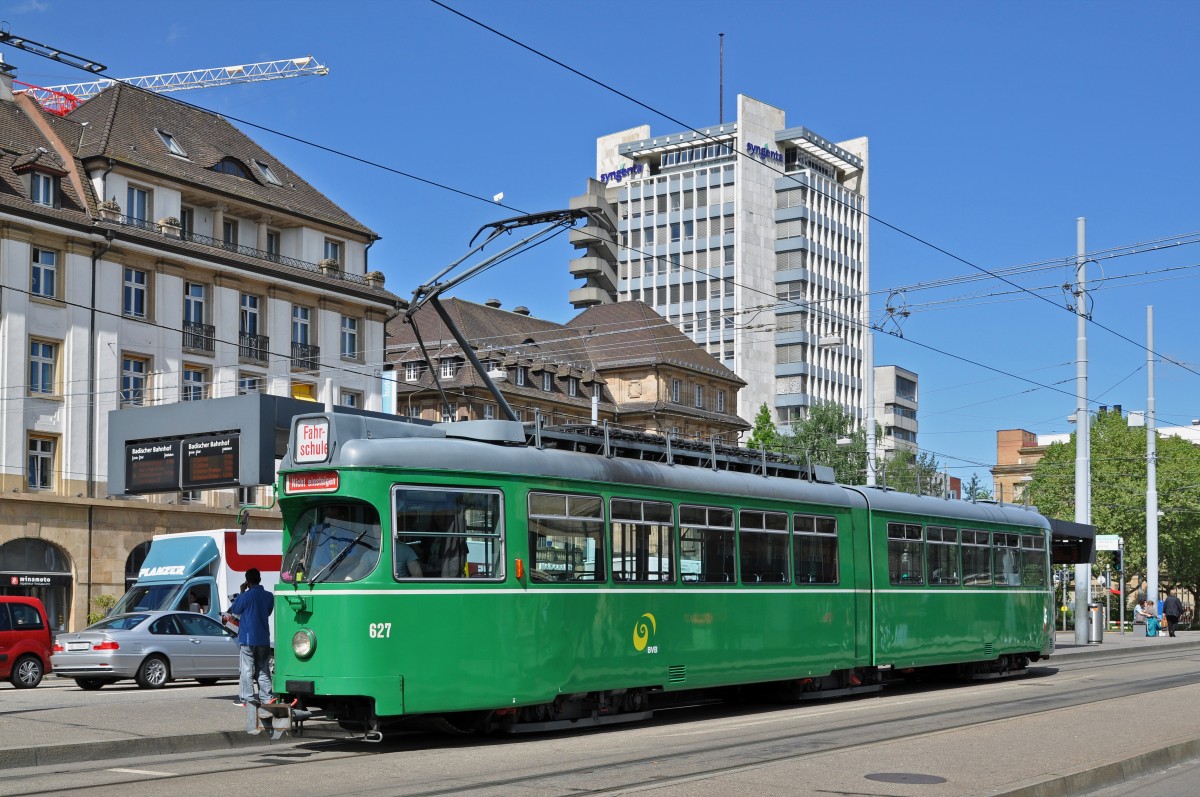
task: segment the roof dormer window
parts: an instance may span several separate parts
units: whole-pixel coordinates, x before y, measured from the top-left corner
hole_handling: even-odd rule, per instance
[[[235,158],[229,157],[225,157],[211,167],[215,171],[235,176],[244,179],[251,179],[250,175],[243,164]]]
[[[171,154],[183,158],[189,157],[186,152],[176,140],[172,134],[156,128],[155,130]]]
[[[255,160],[253,161],[265,180],[270,183],[276,185],[282,185],[282,184],[269,165],[259,160]]]
[[[34,203],[48,207],[56,207],[57,178],[41,172],[33,171],[30,175],[30,198]]]

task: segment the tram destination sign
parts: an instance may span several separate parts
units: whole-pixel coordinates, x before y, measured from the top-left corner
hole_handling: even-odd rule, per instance
[[[179,441],[154,441],[127,444],[125,448],[126,494],[135,494],[179,491]]]
[[[233,434],[216,436],[188,438],[182,439],[182,472],[179,485],[185,490],[203,488],[239,486],[239,435]]]

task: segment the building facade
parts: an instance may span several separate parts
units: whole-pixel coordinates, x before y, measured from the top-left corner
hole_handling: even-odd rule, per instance
[[[260,503],[257,487],[138,496],[108,495],[108,413],[124,408],[262,392],[379,410],[383,402],[374,364],[382,359],[386,318],[402,304],[367,267],[366,249],[378,237],[222,118],[140,89],[115,84],[63,117],[47,114],[27,95],[13,94],[11,66],[0,77],[0,385],[7,410],[0,419],[0,591],[41,596],[57,629],[83,627],[94,595],[123,593],[153,534],[231,526],[239,505]],[[278,523],[267,516],[255,525]]]
[[[483,305],[447,298],[444,307],[520,421],[530,423],[539,417],[549,425],[605,423],[636,431],[734,444],[747,426],[733,410],[742,381],[645,305],[637,301],[588,309],[564,325],[531,317],[523,307],[506,312],[495,299]],[[498,419],[506,416],[437,314],[427,305],[413,315],[424,349],[420,346],[412,325],[396,317],[388,325],[388,360],[396,385],[396,413],[431,421]]]
[[[635,299],[647,304],[747,383],[738,400],[737,413],[748,420],[766,403],[782,427],[803,416],[813,402],[832,400],[862,419],[864,298],[869,290],[867,139],[833,143],[802,127],[787,127],[784,111],[739,94],[737,120],[695,131],[653,136],[646,125],[597,139],[597,176],[572,204],[600,206],[600,217],[571,234],[571,242],[583,252],[571,264],[571,272],[585,284],[571,291],[570,302],[579,309]]]
[[[917,439],[918,379],[917,374],[897,366],[888,365],[874,367],[874,409],[877,423],[882,427],[882,434],[877,443],[879,456],[888,457],[896,450],[906,450],[915,454],[918,450]]]

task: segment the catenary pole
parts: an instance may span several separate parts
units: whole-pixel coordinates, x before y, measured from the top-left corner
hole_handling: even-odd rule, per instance
[[[1077,393],[1076,422],[1075,519],[1077,523],[1090,524],[1090,423],[1087,394],[1087,344],[1086,327],[1087,319],[1085,218],[1079,217],[1077,223],[1076,291],[1077,339],[1076,387]],[[1075,644],[1086,645],[1088,641],[1088,610],[1090,587],[1090,563],[1077,563],[1075,567]]]
[[[1146,517],[1147,599],[1157,601],[1159,592],[1158,529],[1158,503],[1156,469],[1156,411],[1154,393],[1154,373],[1153,306],[1147,306],[1147,359],[1148,389],[1146,425],[1147,431],[1147,480]]]

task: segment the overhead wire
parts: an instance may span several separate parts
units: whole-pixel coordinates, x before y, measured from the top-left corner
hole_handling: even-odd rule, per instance
[[[224,114],[228,119],[337,156],[342,157],[475,200],[521,212],[518,208],[487,198],[366,158],[244,119]],[[436,0],[430,0],[434,4],[519,46],[651,112],[698,134],[703,135],[687,124],[568,65]],[[974,269],[991,278],[997,279],[1057,307],[1062,306],[1013,282],[998,272],[981,267],[918,236],[862,210],[857,210],[865,217]],[[902,337],[908,342],[930,350],[997,373],[1003,376],[1020,379],[1042,388],[1056,389],[1051,386],[1038,383],[964,357],[951,354],[908,337]],[[1088,321],[1144,350],[1146,347],[1088,317]],[[848,205],[845,201],[816,187],[809,188],[840,205]],[[845,317],[840,320],[852,326],[866,327],[869,331],[871,326],[851,317]],[[1193,373],[1200,373],[1170,358],[1162,357],[1165,362],[1169,362]],[[207,113],[214,113],[191,103],[172,98],[177,102]],[[813,306],[814,302],[802,302],[788,300],[792,305],[804,308]],[[854,297],[837,295],[817,301],[823,302]],[[783,176],[793,176],[775,169],[768,164],[762,164]],[[1193,241],[1181,242],[1161,245],[1184,245]],[[1056,261],[1061,263],[1071,258],[1064,258]],[[740,157],[746,157],[745,153],[735,153]],[[771,296],[764,291],[757,291],[766,296]],[[914,285],[913,290],[924,289]],[[754,290],[744,286],[740,286],[747,290]]]

